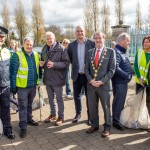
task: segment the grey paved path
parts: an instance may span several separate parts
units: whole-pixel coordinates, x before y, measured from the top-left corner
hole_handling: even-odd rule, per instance
[[[83,108],[82,117],[79,123],[75,124],[72,124],[71,121],[75,114],[74,105],[73,100],[68,100],[64,99],[65,103],[65,122],[62,126],[58,127],[54,126],[54,123],[50,123],[46,124],[40,121],[40,126],[36,127],[28,126],[28,135],[25,139],[21,139],[18,134],[19,134],[18,119],[18,114],[11,114],[13,130],[16,136],[16,139],[11,141],[4,137],[0,140],[0,150],[27,150],[31,149],[36,150],[101,150],[150,150],[150,133],[146,131],[140,130],[135,130],[127,129],[124,131],[118,131],[112,127],[111,133],[110,137],[105,139],[101,138],[101,133],[103,129],[103,113],[100,105],[99,110],[101,111],[99,112],[100,118],[100,129],[99,131],[89,135],[85,133],[88,127],[86,124],[86,115],[85,98],[83,95]],[[42,121],[49,115],[49,105],[47,105],[42,108]],[[34,111],[33,112],[33,118],[38,121],[40,120],[40,113],[39,109]],[[133,86],[134,80],[130,84],[129,89],[128,96],[133,93],[134,88],[134,84]]]

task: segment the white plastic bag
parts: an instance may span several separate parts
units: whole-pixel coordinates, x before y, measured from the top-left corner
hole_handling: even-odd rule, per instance
[[[148,129],[148,128],[150,124],[150,120],[146,104],[146,96],[145,89],[141,90],[136,94],[131,95],[127,100],[127,104],[124,108],[121,113],[120,119],[120,123],[124,126],[128,128],[138,129],[140,128],[144,129]]]

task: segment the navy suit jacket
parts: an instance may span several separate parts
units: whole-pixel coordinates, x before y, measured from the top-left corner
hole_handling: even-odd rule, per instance
[[[78,77],[78,75],[79,71],[78,73],[79,68],[78,57],[78,53],[77,49],[78,41],[76,40],[72,42],[71,42],[68,47],[68,53],[70,60],[70,61],[72,65],[72,74],[71,76],[73,81],[76,81]],[[94,48],[95,45],[93,41],[89,39],[86,39],[85,48],[85,56],[83,56],[85,59],[88,51],[89,50],[91,49]]]

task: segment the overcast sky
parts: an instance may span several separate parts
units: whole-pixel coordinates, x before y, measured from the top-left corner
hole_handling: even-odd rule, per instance
[[[45,23],[45,24],[50,25],[54,24],[59,26],[64,27],[65,24],[71,24],[75,25],[75,26],[79,24],[83,24],[83,16],[84,18],[83,10],[86,0],[41,0],[41,3],[44,15]],[[134,24],[135,20],[135,14],[136,4],[138,0],[123,0],[124,2],[123,8],[125,16],[125,24]],[[31,2],[33,0],[22,0],[24,4],[25,8],[26,15],[30,20],[31,16],[31,11],[32,7]],[[148,5],[150,2],[150,0],[139,0],[141,3],[142,17],[143,15],[145,19],[146,14],[148,14]],[[115,8],[114,5],[114,1],[116,0],[107,0],[108,4],[110,5],[111,17],[111,25],[115,25],[114,12]],[[8,5],[10,10],[11,18],[11,22],[13,22],[14,11],[14,7],[17,1],[18,0],[7,0]],[[0,10],[2,10],[2,7],[0,3]],[[2,23],[0,20],[0,24]]]

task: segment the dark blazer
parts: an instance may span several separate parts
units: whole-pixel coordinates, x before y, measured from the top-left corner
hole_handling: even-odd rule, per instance
[[[96,79],[98,82],[99,80],[102,81],[104,83],[103,88],[106,90],[111,90],[112,88],[111,81],[110,79],[112,78],[115,71],[116,65],[116,58],[115,51],[113,49],[107,48],[103,48],[106,49],[107,49],[106,55],[103,55],[104,51],[104,49],[100,57],[99,61],[100,63],[102,59],[103,60],[101,64],[103,64],[99,67]],[[88,82],[89,83],[93,78],[94,80],[94,76],[95,72],[93,68],[92,63],[94,61],[96,49],[95,47],[94,49],[92,49],[88,52],[86,60],[85,72]],[[104,56],[104,59],[101,57]],[[92,88],[93,88],[92,84],[91,87]]]
[[[79,67],[78,60],[77,47],[78,43],[76,39],[75,41],[71,42],[68,47],[68,53],[70,60],[70,61],[72,65],[72,74],[71,76],[73,81],[76,81],[78,77],[78,71]],[[94,48],[95,45],[93,41],[89,39],[86,39],[85,48],[85,57],[84,55],[85,59],[88,51],[89,50],[91,49]]]

